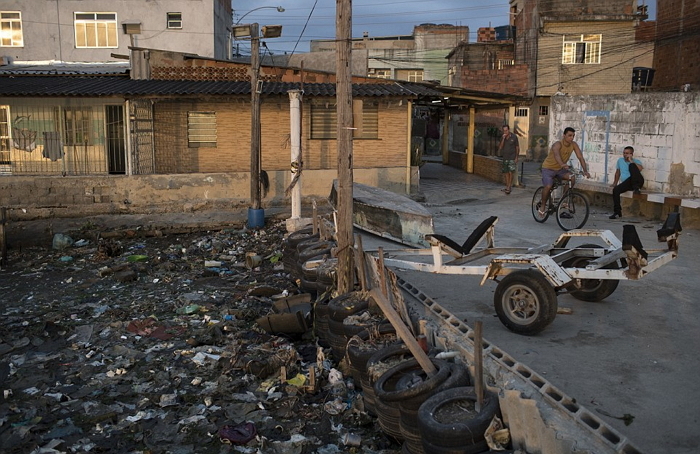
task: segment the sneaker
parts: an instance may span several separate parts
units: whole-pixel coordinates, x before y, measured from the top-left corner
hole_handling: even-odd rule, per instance
[[[566,219],[572,219],[573,217],[573,215],[569,212],[562,212],[560,215],[561,218]]]
[[[641,194],[641,190],[639,189],[634,189],[633,194],[639,195]]]
[[[609,215],[609,219],[617,219],[622,217],[622,215],[618,213],[615,213],[610,216]]]

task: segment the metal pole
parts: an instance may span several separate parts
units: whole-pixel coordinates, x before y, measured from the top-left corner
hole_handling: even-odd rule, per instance
[[[251,164],[250,168],[251,174],[251,182],[250,186],[251,198],[251,208],[256,210],[261,208],[260,167],[261,152],[260,145],[260,94],[257,89],[259,74],[259,47],[260,43],[259,26],[256,22],[251,25]]]

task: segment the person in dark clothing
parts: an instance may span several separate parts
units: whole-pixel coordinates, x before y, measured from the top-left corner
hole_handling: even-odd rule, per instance
[[[634,158],[634,147],[628,146],[623,149],[623,157],[619,158],[616,164],[616,170],[613,183],[613,193],[614,213],[608,218],[615,219],[622,217],[621,200],[621,194],[628,191],[634,191],[635,194],[639,194],[644,183],[644,179],[641,173],[643,166],[639,159]]]
[[[508,125],[503,125],[502,128],[503,133],[501,141],[499,145],[498,151],[501,155],[502,159],[502,172],[505,177],[505,186],[504,191],[507,195],[511,193],[514,174],[517,170],[517,166],[519,151],[519,142],[517,136],[511,133]]]

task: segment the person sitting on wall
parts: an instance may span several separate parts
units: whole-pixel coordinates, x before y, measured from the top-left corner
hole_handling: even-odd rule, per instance
[[[628,146],[623,149],[623,157],[619,158],[616,164],[616,170],[613,183],[613,214],[608,218],[615,219],[622,217],[621,200],[621,194],[628,191],[632,191],[636,194],[640,194],[644,181],[641,171],[643,168],[641,161],[633,157],[634,147]]]

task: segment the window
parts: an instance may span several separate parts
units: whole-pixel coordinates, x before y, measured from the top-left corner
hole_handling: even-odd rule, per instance
[[[543,105],[541,106],[539,106],[539,115],[542,116],[547,116],[548,114],[549,106]]]
[[[0,164],[5,165],[10,164],[10,139],[9,106],[0,106]]]
[[[9,12],[5,11],[0,13],[0,47],[23,47],[23,40],[21,16],[21,12]]]
[[[182,29],[182,12],[167,12],[167,29]]]
[[[517,108],[515,111],[515,116],[518,117],[527,117],[529,114],[529,108],[524,108],[520,107],[522,108]]]
[[[370,68],[369,71],[368,76],[371,77],[386,79],[390,79],[391,77],[391,69],[375,68]]]
[[[217,135],[216,112],[188,112],[187,122],[188,142],[188,147],[216,147],[217,143]]]
[[[360,139],[378,139],[378,104],[375,102],[356,99],[353,102],[353,138]],[[323,103],[317,102],[311,104],[311,139],[337,139],[337,118],[336,105],[333,103]]]
[[[92,145],[94,142],[92,127],[92,107],[74,108],[66,107],[62,111],[56,110],[57,118],[62,119],[63,131],[63,144],[67,146],[79,146]]]
[[[563,45],[562,64],[599,64],[600,62],[602,34],[582,34],[580,35],[565,35],[563,38]]]
[[[93,13],[77,12],[74,16],[75,40],[77,48],[114,48],[118,47],[117,32],[117,17],[116,13]]]
[[[501,70],[508,66],[513,66],[514,64],[514,60],[512,59],[499,59],[498,62],[498,69]]]
[[[423,70],[396,70],[396,79],[409,81],[410,82],[419,82],[423,81]]]

